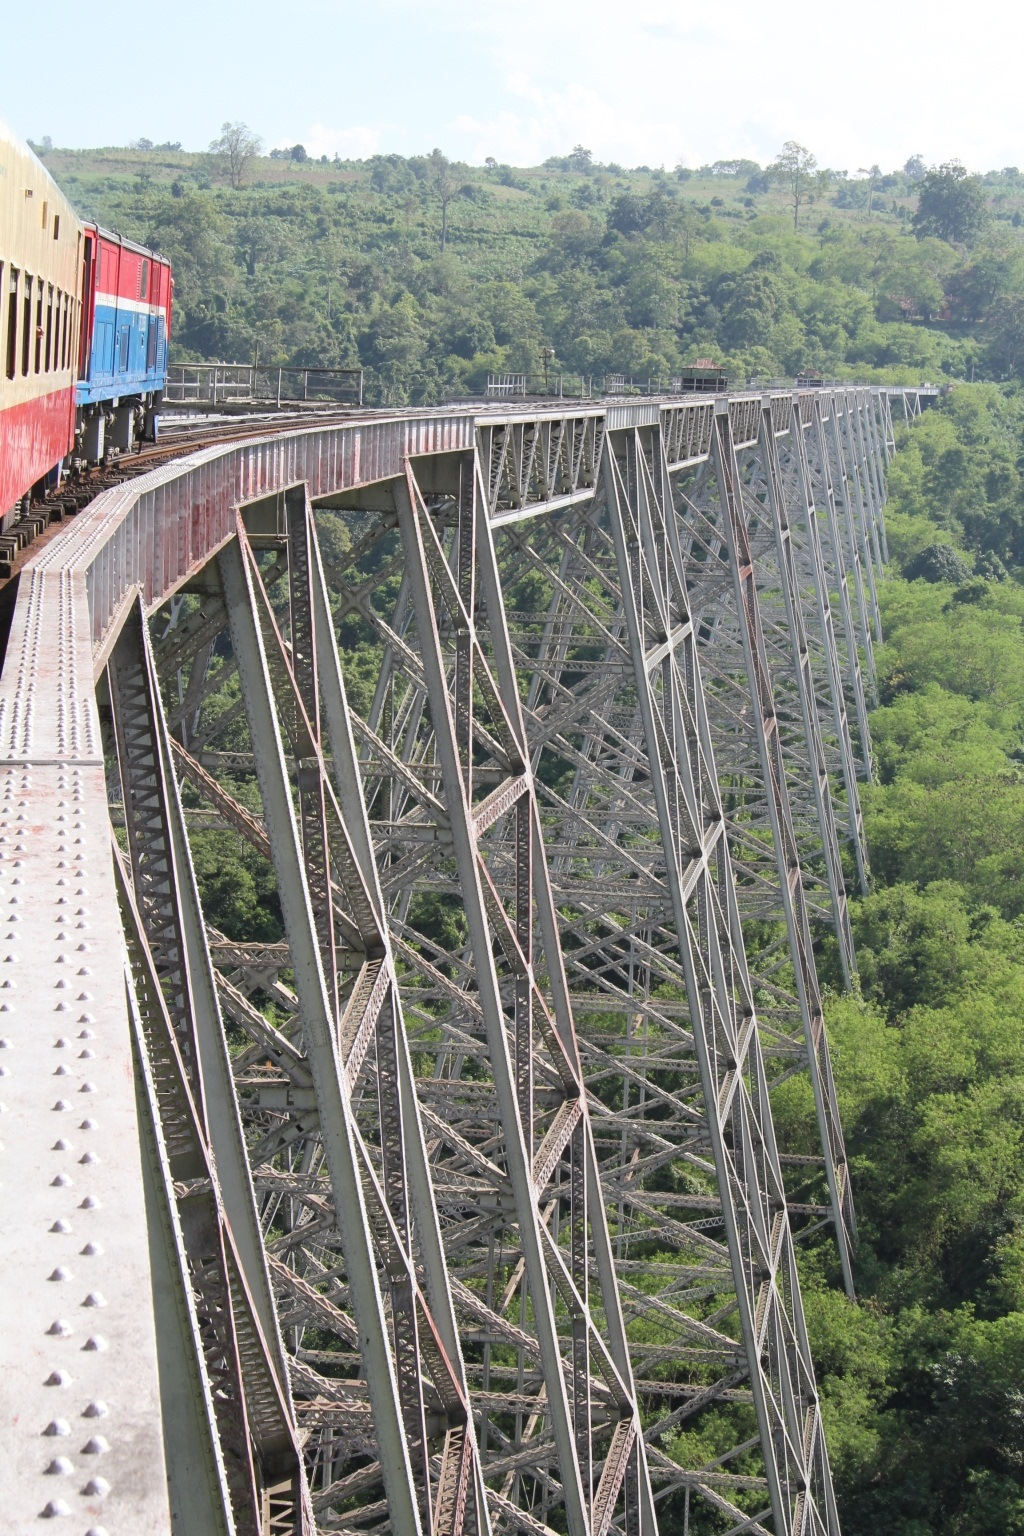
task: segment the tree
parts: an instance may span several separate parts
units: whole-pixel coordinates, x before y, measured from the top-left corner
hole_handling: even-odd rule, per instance
[[[769,168],[770,173],[787,188],[792,202],[794,217],[794,229],[798,229],[799,211],[816,179],[817,167],[816,157],[804,146],[795,141],[786,141],[781,152]]]
[[[867,206],[867,214],[870,218],[872,210],[873,196],[875,188],[882,175],[880,167],[877,163],[868,168],[860,167],[859,174],[869,178]]]
[[[263,142],[261,138],[241,122],[224,122],[221,136],[210,144],[210,152],[221,156],[226,162],[231,186],[235,189],[242,187],[246,170],[251,160],[263,152]]]
[[[431,153],[428,163],[428,172],[430,183],[441,207],[442,216],[440,238],[440,251],[443,255],[446,249],[448,226],[448,210],[452,201],[466,193],[467,185],[459,178],[458,170],[439,149],[435,148]]]
[[[573,171],[581,173],[587,173],[593,168],[593,157],[592,152],[580,144],[576,144],[568,157],[569,168]]]
[[[929,169],[920,185],[918,208],[912,219],[912,226],[918,238],[936,237],[961,246],[969,246],[987,220],[987,206],[981,177],[970,175],[959,161],[951,161]]]
[[[923,180],[927,172],[923,157],[919,153],[908,158],[903,167],[903,171],[909,180],[916,182]]]

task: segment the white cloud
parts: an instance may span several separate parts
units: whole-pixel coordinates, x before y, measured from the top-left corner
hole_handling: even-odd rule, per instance
[[[311,157],[318,158],[325,154],[331,159],[337,153],[341,159],[360,159],[367,158],[377,153],[381,144],[382,130],[368,125],[358,125],[343,129],[336,129],[317,122],[308,128],[300,141],[292,140],[291,143],[300,142]],[[292,145],[282,143],[279,148],[288,148]]]
[[[855,12],[822,9],[818,0],[791,0],[781,26],[778,10],[754,0],[739,0],[710,14],[687,0],[586,0],[517,0],[515,26],[509,26],[506,11],[463,0],[433,1],[441,13],[440,32],[459,26],[477,38],[485,71],[493,74],[494,113],[476,111],[452,119],[450,152],[476,159],[487,153],[523,163],[585,142],[603,160],[672,164],[685,145],[690,163],[742,155],[766,162],[787,138],[808,144],[823,164],[847,167],[879,161],[888,169],[919,151],[931,162],[959,155],[972,169],[1024,162],[1017,81],[1024,16],[1012,0],[973,0],[970,26],[943,26],[941,6],[928,22],[918,6],[893,7],[890,0],[863,0]]]
[[[627,163],[673,163],[680,158],[682,138],[678,124],[669,119],[640,119],[622,113],[607,93],[578,81],[554,92],[522,70],[505,80],[507,107],[486,120],[463,114],[447,125],[460,141],[459,154],[476,163],[489,155],[511,164],[536,164],[553,154],[564,154],[579,142],[590,148],[599,161],[617,160]]]

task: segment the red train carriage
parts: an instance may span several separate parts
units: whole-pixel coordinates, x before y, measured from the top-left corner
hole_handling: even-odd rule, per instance
[[[156,253],[92,224],[84,225],[84,316],[80,375],[77,390],[81,453],[91,463],[115,452],[128,452],[138,440],[155,440],[157,414],[166,377],[173,287],[170,264]]]
[[[0,527],[16,516],[21,501],[36,484],[66,465],[75,444],[76,383],[78,370],[84,231],[74,212],[36,156],[0,121]]]

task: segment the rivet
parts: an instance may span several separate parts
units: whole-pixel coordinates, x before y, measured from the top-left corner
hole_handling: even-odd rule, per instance
[[[59,1337],[65,1337],[70,1335],[72,1331],[70,1324],[66,1321],[61,1319],[56,1319],[46,1331],[48,1335]]]
[[[54,1369],[43,1384],[49,1386],[68,1387],[73,1384],[73,1379],[69,1373],[62,1369]]]
[[[97,1209],[101,1208],[98,1198],[88,1194],[80,1203],[80,1209]]]
[[[94,1038],[94,1031],[88,1028],[79,1031],[78,1039],[90,1039]],[[87,1021],[93,1022],[91,1018]],[[81,1018],[79,1022],[83,1021]],[[84,1018],[88,1016],[83,1016]]]
[[[82,1255],[87,1256],[97,1256],[103,1253],[102,1245],[96,1242],[88,1242],[81,1251]]]
[[[49,1501],[42,1511],[42,1518],[51,1518],[69,1515],[71,1512],[69,1505],[62,1499],[55,1499]]]
[[[67,1420],[59,1419],[53,1419],[44,1429],[43,1434],[47,1436],[68,1436],[71,1432],[70,1425]]]
[[[108,1416],[109,1410],[105,1402],[101,1400],[92,1400],[83,1411],[83,1416],[89,1418],[102,1418]]]
[[[95,1163],[99,1161],[98,1155],[88,1150],[78,1161],[82,1164],[88,1164]]]
[[[48,1277],[49,1281],[62,1282],[66,1282],[73,1278],[72,1272],[63,1266],[57,1266]]]
[[[110,1491],[110,1485],[107,1480],[101,1477],[92,1477],[87,1483],[82,1491],[86,1496],[103,1497]]]
[[[61,1151],[67,1151],[72,1150],[70,1145],[65,1138],[61,1137],[55,1142],[52,1150]]]
[[[88,1013],[84,1013],[79,1016],[78,1022],[88,1024],[95,1022],[94,1018],[95,1017]],[[83,1038],[85,1036],[80,1035],[79,1038]]]
[[[73,1465],[69,1459],[65,1457],[55,1457],[46,1468],[46,1473],[52,1475],[70,1475],[74,1470]]]
[[[67,1102],[58,1099],[54,1105],[54,1111],[64,1111],[70,1108]]]
[[[82,1002],[87,1002],[92,1000],[92,995],[84,991],[78,994],[77,1001]]]
[[[0,1037],[0,1049],[7,1049],[11,1048],[11,1041],[5,1037]]]
[[[85,1536],[108,1536],[107,1528],[100,1526],[92,1526],[85,1534]]]
[[[54,1075],[67,1075],[69,1071],[68,1067],[62,1063],[54,1070]]]
[[[77,974],[80,976],[87,976],[92,974],[91,969],[88,967],[83,966],[78,969]]]
[[[107,1302],[101,1293],[97,1292],[89,1292],[81,1305],[92,1308],[101,1308],[106,1306]]]
[[[66,1187],[71,1185],[72,1181],[69,1176],[62,1173],[55,1176],[51,1183],[51,1187]]]
[[[100,1352],[105,1351],[107,1347],[104,1337],[98,1336],[90,1336],[83,1347],[83,1351]]]
[[[49,1229],[50,1232],[64,1234],[69,1234],[72,1230],[69,1222],[62,1218],[55,1221]]]
[[[80,1129],[85,1130],[93,1130],[98,1128],[98,1125],[96,1121],[91,1119],[85,1119],[80,1124]]]
[[[95,1083],[87,1082],[83,1083],[79,1090],[80,1093],[92,1093],[96,1091]]]
[[[109,1442],[102,1436],[93,1436],[87,1442],[82,1450],[82,1454],[102,1454],[110,1450]]]
[[[88,1048],[84,1048],[79,1054],[79,1059],[90,1059],[95,1056],[95,1052]]]

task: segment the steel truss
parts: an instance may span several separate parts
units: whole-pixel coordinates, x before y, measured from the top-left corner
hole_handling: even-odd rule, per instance
[[[852,1290],[853,1205],[815,967],[814,938],[830,924],[847,978],[855,972],[846,888],[869,880],[857,784],[871,774],[867,714],[884,542],[884,472],[893,444],[888,395],[856,388],[410,425],[397,455],[383,437],[370,476],[275,459],[230,492],[175,577],[141,581],[86,548],[125,975],[167,1459],[168,1506],[184,1533],[551,1531],[655,1533],[664,1509],[709,1532],[839,1533],[796,1266],[795,1243],[825,1228]],[[225,829],[276,890],[284,936],[226,935],[205,921],[192,849],[210,829]],[[810,1075],[820,1149],[777,1147],[770,1093],[798,1071]]]

